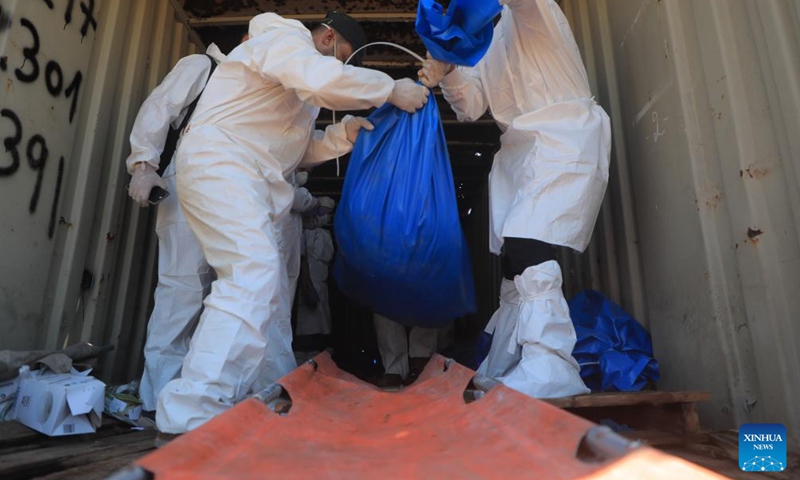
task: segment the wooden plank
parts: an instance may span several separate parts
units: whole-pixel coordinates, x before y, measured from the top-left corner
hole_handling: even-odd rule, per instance
[[[199,49],[205,50],[206,47],[199,35],[188,23],[191,19],[183,9],[177,0],[169,0],[169,1],[174,11],[175,20],[179,23],[183,23],[186,28],[190,41],[196,45]]]
[[[715,432],[710,435],[710,443],[723,452],[729,458],[738,461],[738,431],[730,430],[731,431]]]
[[[14,421],[0,423],[0,454],[3,448],[10,446],[18,446],[35,440],[41,437],[42,435]]]
[[[698,414],[694,403],[685,403],[681,405],[682,409],[682,419],[684,434],[690,434],[700,432],[700,423]]]
[[[738,461],[730,459],[717,457],[712,455],[707,452],[698,452],[693,450],[693,446],[689,445],[690,446],[662,448],[664,452],[684,459],[732,479],[737,480],[752,480],[756,478],[760,480],[796,480],[796,473],[792,474],[787,471],[781,472],[759,472],[755,474],[752,472],[742,472],[738,465]]]
[[[39,480],[104,480],[116,472],[133,463],[147,453],[147,451],[142,452],[120,452],[119,456],[65,470],[47,475],[43,477],[39,477]]]
[[[17,422],[8,422],[0,423],[0,456],[17,451],[33,448],[42,448],[55,442],[62,442],[65,437],[50,437],[29,428]],[[103,424],[97,432],[69,437],[69,438],[81,440],[98,440],[110,436],[114,436],[131,432],[130,426],[110,417],[103,417]]]
[[[677,445],[658,447],[667,453],[677,456],[734,479],[751,480],[755,477],[766,480],[796,480],[797,475],[791,466],[800,464],[800,452],[790,449],[787,453],[787,462],[790,467],[783,472],[759,472],[755,475],[751,472],[742,472],[738,466],[738,433],[735,429],[725,431],[707,433],[708,438],[707,442],[691,442],[685,445]]]
[[[668,404],[665,405],[614,406],[567,409],[570,413],[602,425],[608,419],[618,424],[626,426],[632,430],[658,430],[682,435],[684,431],[681,404]]]
[[[43,475],[86,464],[117,457],[122,453],[145,452],[153,449],[154,431],[150,430],[119,435],[92,441],[82,441],[74,437],[62,437],[47,447],[0,457],[0,478],[7,480],[27,478]]]
[[[702,443],[707,442],[709,438],[709,434],[700,433],[689,435],[683,435],[655,430],[644,430],[638,431],[619,432],[620,435],[631,440],[637,440],[642,442],[649,446],[657,447],[670,446],[676,446],[685,445],[693,443]]]
[[[253,16],[246,15],[242,16],[230,15],[219,16],[206,18],[189,18],[187,22],[188,26],[196,28],[227,26],[235,26],[248,25]],[[416,21],[416,13],[404,13],[400,12],[394,13],[364,12],[351,12],[347,14],[359,22],[381,22],[404,23],[410,23]],[[282,15],[284,18],[296,20],[303,22],[319,22],[325,19],[325,14],[288,14]]]
[[[673,403],[689,403],[709,401],[711,397],[709,392],[701,391],[671,392],[651,391],[644,392],[619,392],[599,393],[543,400],[559,408],[577,408],[623,406],[646,405],[661,405]]]

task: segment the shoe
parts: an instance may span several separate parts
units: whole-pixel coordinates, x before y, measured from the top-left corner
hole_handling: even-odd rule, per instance
[[[404,379],[400,375],[396,374],[384,374],[376,383],[376,387],[389,391],[394,391],[402,389],[404,385]]]
[[[417,357],[409,359],[409,375],[407,379],[405,384],[409,385],[415,382],[424,369],[428,362],[430,361],[431,357]]]
[[[158,432],[154,441],[155,448],[160,448],[166,445],[176,438],[183,434],[173,434]]]

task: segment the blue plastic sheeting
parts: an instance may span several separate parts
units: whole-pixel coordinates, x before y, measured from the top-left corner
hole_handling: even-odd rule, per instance
[[[581,375],[588,388],[594,391],[639,391],[650,381],[657,381],[659,377],[659,364],[653,357],[652,341],[648,332],[633,318],[620,307],[598,292],[589,290],[580,293],[568,302],[572,319],[576,329],[577,341],[573,354],[581,367]]]
[[[477,370],[482,362],[487,358],[491,347],[494,335],[484,330],[480,334],[476,342],[473,357],[469,359],[469,363],[464,365],[474,370]]]
[[[387,104],[375,111],[368,119],[376,126],[372,132],[362,131],[354,147],[347,170],[341,201],[336,213],[334,227],[338,248],[333,270],[333,277],[344,294],[390,319],[409,326],[439,327],[454,319],[476,311],[476,303],[468,249],[460,224],[453,179],[447,147],[436,101],[432,97],[425,107],[412,115]]]
[[[503,9],[497,0],[452,0],[445,14],[441,5],[433,0],[420,0],[415,29],[433,58],[447,63],[471,67],[475,66],[485,54],[491,43],[493,35],[493,20]]]

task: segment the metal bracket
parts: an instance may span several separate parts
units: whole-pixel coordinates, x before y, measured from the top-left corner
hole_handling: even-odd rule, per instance
[[[633,450],[642,446],[642,442],[629,440],[617,434],[610,428],[606,426],[596,426],[589,429],[583,437],[578,445],[576,452],[576,458],[586,463],[600,463],[621,457]]]

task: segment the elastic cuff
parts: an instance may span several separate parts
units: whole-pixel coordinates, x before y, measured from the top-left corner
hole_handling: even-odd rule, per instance
[[[148,165],[152,167],[157,171],[159,167],[158,164],[154,164],[149,161],[143,160],[136,161],[127,163],[127,170],[128,174],[132,176],[136,170],[142,169],[141,164]]]
[[[445,89],[458,87],[463,84],[463,79],[462,79],[460,71],[457,66],[455,69],[444,77],[440,83],[440,86]]]

